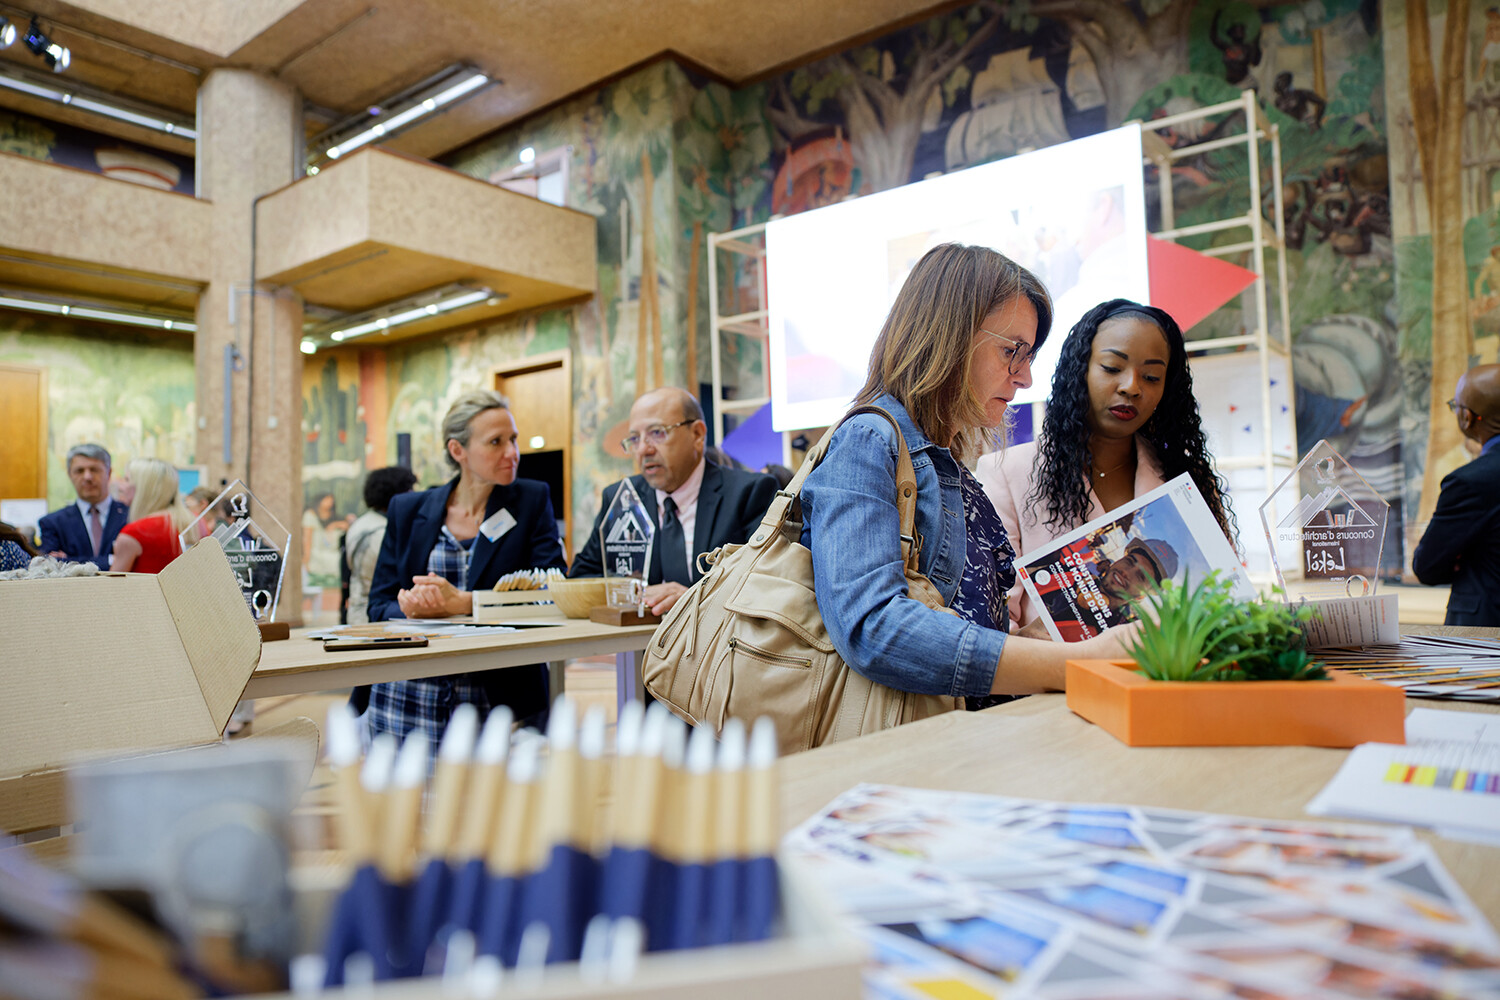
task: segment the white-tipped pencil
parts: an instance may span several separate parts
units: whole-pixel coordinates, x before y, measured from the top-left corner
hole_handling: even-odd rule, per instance
[[[430,757],[430,742],[423,731],[413,729],[407,736],[397,756],[391,772],[390,788],[387,794],[378,859],[378,866],[383,876],[393,884],[404,884],[412,878],[421,818],[421,808]]]

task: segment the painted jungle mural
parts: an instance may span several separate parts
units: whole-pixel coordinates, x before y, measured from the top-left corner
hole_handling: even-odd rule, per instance
[[[97,442],[106,446],[117,469],[135,457],[159,457],[178,466],[193,466],[196,415],[193,343],[189,337],[162,337],[49,317],[7,312],[0,314],[0,360],[47,369],[48,506],[56,509],[75,498],[63,462],[68,448],[78,443]]]
[[[575,422],[572,528],[591,522],[600,487],[627,468],[611,446],[635,393],[664,382],[698,385],[709,381],[707,269],[716,266],[723,313],[755,308],[761,291],[754,259],[709,262],[706,236],[1111,128],[1132,119],[1153,120],[1232,99],[1252,88],[1281,137],[1291,336],[1301,445],[1327,436],[1394,505],[1393,536],[1421,519],[1422,473],[1436,475],[1427,454],[1457,453],[1431,416],[1471,353],[1494,353],[1500,337],[1500,183],[1485,164],[1500,136],[1500,15],[1456,3],[1341,0],[1269,3],[1240,0],[996,0],[958,8],[750,86],[732,88],[699,78],[667,59],[455,152],[447,165],[499,184],[516,175],[523,149],[563,152],[566,203],[599,218],[598,293],[591,302],[390,351],[383,371],[339,365],[341,392],[369,396],[368,377],[382,383],[384,418],[361,418],[380,448],[348,444],[344,460],[371,467],[393,460],[396,434],[411,433],[418,472],[438,449],[420,446],[455,393],[485,378],[489,360],[569,346],[574,356]],[[1243,153],[1212,150],[1175,159],[1170,178],[1178,226],[1248,211]],[[1461,175],[1444,183],[1464,204],[1456,269],[1438,251],[1421,180],[1428,162]],[[759,343],[736,336],[726,344],[723,378],[747,397],[764,392]],[[1179,148],[1244,128],[1233,112],[1161,130],[1168,144]],[[1225,307],[1189,332],[1196,339],[1239,334],[1252,324],[1254,313],[1247,301]],[[1427,63],[1406,57],[1408,20],[1426,10],[1432,54]],[[337,426],[337,395],[309,380],[323,426]],[[1405,554],[1399,536],[1387,548],[1387,573],[1399,573]],[[340,495],[334,476],[309,477],[308,490]],[[1244,239],[1231,233],[1183,241],[1200,248]],[[1435,96],[1437,102],[1414,110],[1407,91]],[[1275,195],[1267,179],[1259,193],[1269,219]],[[1464,31],[1444,29],[1450,11],[1463,13]],[[1158,180],[1151,168],[1146,189],[1154,203]],[[1434,312],[1437,287],[1453,302]]]
[[[1386,1],[1386,87],[1391,109],[1392,211],[1398,267],[1398,317],[1406,404],[1401,425],[1407,446],[1405,495],[1417,513],[1408,526],[1408,539],[1414,544],[1432,511],[1441,478],[1471,457],[1446,405],[1459,375],[1474,363],[1500,361],[1500,117],[1500,7],[1457,0]]]

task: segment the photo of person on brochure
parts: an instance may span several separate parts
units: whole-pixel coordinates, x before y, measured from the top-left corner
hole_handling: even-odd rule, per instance
[[[1133,603],[1162,588],[1166,582],[1202,581],[1214,567],[1172,497],[1160,496],[1133,510],[1116,512],[1069,540],[1027,557],[1021,566],[1058,638],[1067,642],[1086,640],[1113,626],[1136,619]]]
[[[1087,538],[1071,544],[1058,553],[1057,565],[1035,573],[1033,577],[1048,614],[1061,633],[1064,641],[1079,641],[1115,625],[1134,620],[1130,602],[1160,587],[1163,582],[1177,574],[1180,561],[1176,549],[1162,538],[1131,538],[1119,559],[1109,559]]]

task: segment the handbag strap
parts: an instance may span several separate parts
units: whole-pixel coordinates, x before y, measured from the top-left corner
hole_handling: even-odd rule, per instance
[[[758,529],[751,538],[751,544],[759,544],[783,526],[808,477],[824,458],[834,435],[843,422],[862,413],[876,414],[885,418],[894,430],[898,450],[896,472],[896,497],[905,562],[915,569],[921,546],[915,532],[915,515],[917,503],[917,489],[914,468],[905,436],[895,418],[883,408],[872,405],[861,405],[850,410],[819,441],[807,454],[804,461],[788,485],[777,493]]]

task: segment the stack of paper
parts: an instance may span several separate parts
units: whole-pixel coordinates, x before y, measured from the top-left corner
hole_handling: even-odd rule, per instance
[[[1353,749],[1338,773],[1307,807],[1308,813],[1418,824],[1433,827],[1448,837],[1500,843],[1500,716],[1468,712],[1416,709],[1406,718],[1407,745],[1367,743]]]
[[[1408,697],[1489,702],[1500,702],[1500,641],[1462,637],[1405,635],[1392,644],[1321,650],[1317,656],[1325,665],[1403,688]]]
[[[1494,933],[1424,842],[1406,828],[1257,820],[1144,807],[1070,804],[861,784],[788,836],[784,846],[860,922],[874,959],[866,974],[867,996],[908,1000],[959,998],[1309,998],[1399,996],[1428,998],[1500,996],[1500,962]]]

